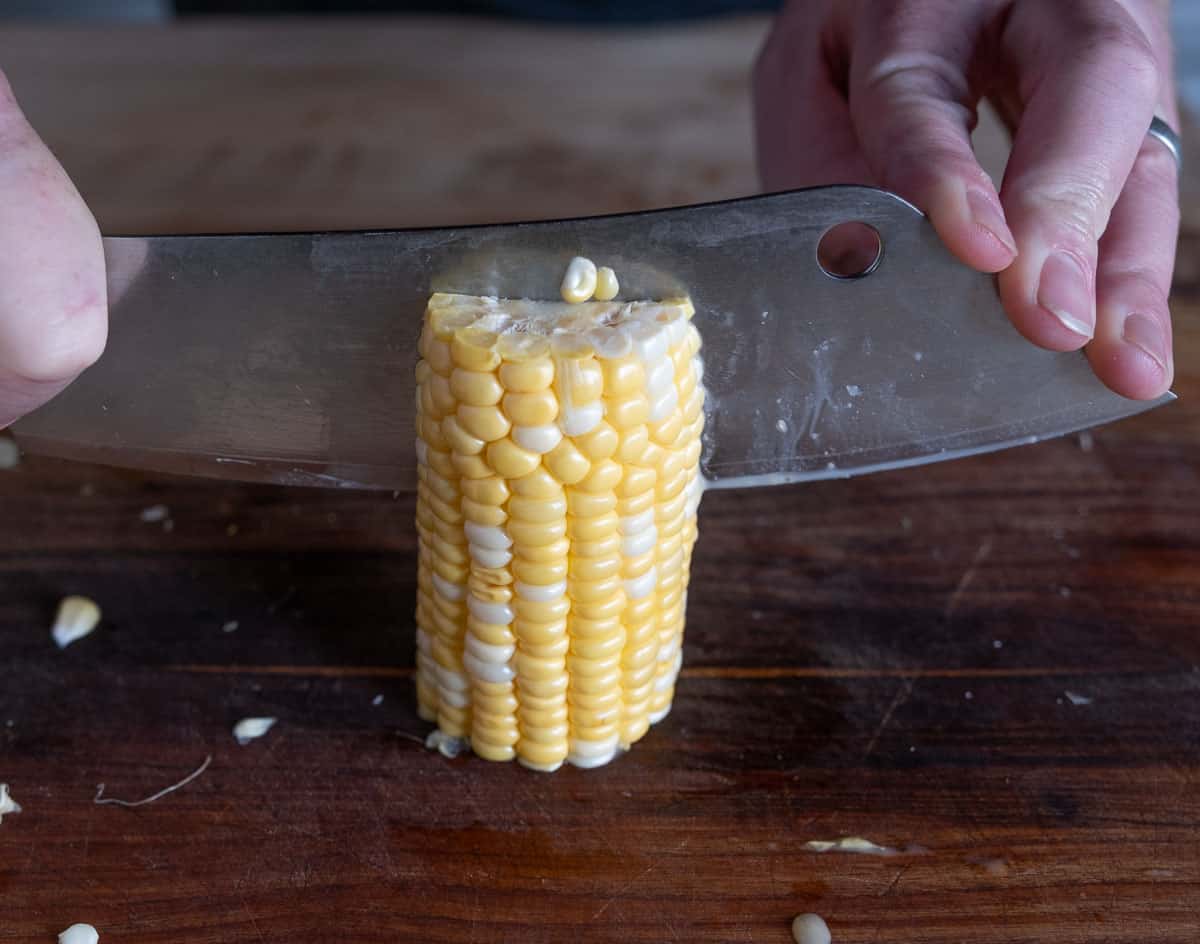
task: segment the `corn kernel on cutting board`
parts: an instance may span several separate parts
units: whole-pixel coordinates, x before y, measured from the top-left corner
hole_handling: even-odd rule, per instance
[[[0,820],[0,941],[46,941],[77,920],[93,923],[107,942],[659,941],[788,942],[791,916],[810,910],[825,916],[838,942],[1194,942],[1200,901],[1200,458],[1200,289],[1177,286],[1179,404],[1082,438],[866,479],[708,496],[702,508],[683,674],[673,712],[628,756],[599,771],[565,770],[550,776],[427,753],[412,698],[413,498],[171,480],[35,460],[0,474],[0,777],[23,810]],[[215,26],[174,31],[9,32],[0,38],[0,62],[110,230],[418,224],[609,211],[735,195],[753,188],[743,76],[763,24],[737,22],[626,39],[520,29],[347,25]],[[77,591],[101,601],[105,618],[96,632],[59,653],[47,632],[58,598]],[[555,120],[563,66],[612,75],[569,120]],[[204,773],[177,791],[135,809],[92,803],[100,781],[109,797],[138,801],[182,779],[212,755]],[[253,715],[280,719],[263,737],[239,747],[231,728]],[[851,836],[881,847],[864,853],[816,849]],[[450,50],[470,63],[459,77],[438,66]],[[1200,246],[1184,241],[1182,272],[1196,272]]]

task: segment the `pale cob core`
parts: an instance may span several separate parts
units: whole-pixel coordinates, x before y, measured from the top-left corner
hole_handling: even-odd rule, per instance
[[[465,739],[477,755],[553,771],[565,761],[585,768],[602,764],[643,736],[670,708],[680,664],[688,577],[702,483],[699,471],[704,398],[698,336],[689,299],[648,302],[591,301],[573,304],[435,294],[427,305],[417,377],[419,491],[416,517],[420,546],[417,613],[417,688],[421,717],[437,723],[441,736]]]

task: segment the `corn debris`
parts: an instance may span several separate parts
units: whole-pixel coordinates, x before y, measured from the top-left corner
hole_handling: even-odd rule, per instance
[[[4,815],[21,813],[21,806],[13,799],[9,793],[8,785],[5,783],[0,783],[0,821],[3,820]]]
[[[52,629],[53,639],[60,649],[90,634],[97,626],[101,617],[100,607],[89,598],[78,596],[69,596],[61,600]]]
[[[599,282],[591,261],[575,259],[563,279],[562,293],[572,304],[437,294],[428,303],[417,370],[419,484],[417,518],[420,547],[417,608],[418,696],[421,716],[439,725],[432,746],[463,740],[481,757],[550,771],[564,764],[597,767],[636,741],[669,711],[679,670],[689,568],[702,483],[699,473],[704,395],[692,303],[686,299],[628,303],[586,300],[595,294],[616,295],[616,276],[609,270]]]

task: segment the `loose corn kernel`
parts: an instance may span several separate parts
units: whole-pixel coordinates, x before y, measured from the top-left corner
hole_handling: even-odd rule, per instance
[[[615,298],[619,292],[619,283],[613,268],[606,266],[597,268],[596,286],[594,292],[594,297],[600,301],[609,301]]]
[[[573,305],[434,294],[419,341],[417,447],[418,461],[417,694],[420,717],[436,722],[441,738],[464,739],[485,760],[516,760],[533,769],[551,771],[566,763],[587,767],[604,764],[668,713],[679,669],[688,573],[702,482],[698,473],[703,421],[699,341],[688,300],[614,303],[619,288],[613,271],[576,259],[562,289]]]
[[[591,299],[597,288],[598,275],[596,266],[591,260],[583,257],[575,257],[569,263],[560,288],[562,299],[569,303],[576,303],[585,302]]]

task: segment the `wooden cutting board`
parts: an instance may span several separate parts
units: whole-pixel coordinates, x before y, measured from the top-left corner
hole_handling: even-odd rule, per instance
[[[29,459],[0,478],[0,774],[25,811],[0,821],[0,942],[44,942],[76,920],[95,924],[105,944],[425,941],[787,942],[793,914],[822,913],[840,944],[1195,943],[1200,931],[1200,294],[1193,274],[1177,286],[1179,404],[1093,434],[956,463],[842,482],[707,497],[695,565],[684,675],[673,714],[630,754],[603,770],[545,775],[425,752],[411,697],[414,550],[412,498],[188,482]],[[585,34],[487,25],[332,23],[4,32],[0,55],[24,101],[110,230],[149,231],[404,225],[597,212],[735,195],[754,190],[745,75],[764,23],[738,21],[662,32]],[[106,611],[98,632],[59,653],[47,634],[57,599],[72,591],[93,595]],[[108,797],[137,801],[178,781],[211,756],[209,768],[182,789],[135,809],[92,803],[99,782]],[[236,720],[256,714],[280,718],[267,737],[240,748],[230,734]],[[895,854],[815,853],[808,842],[863,836]],[[1200,272],[1200,245],[1181,250],[1181,272]]]

